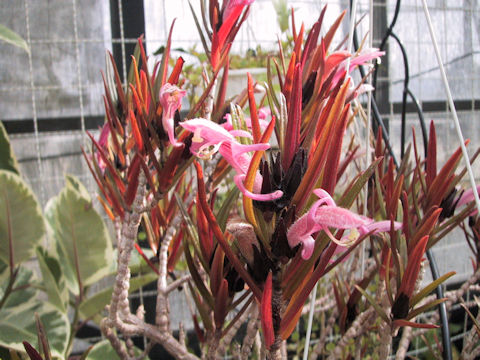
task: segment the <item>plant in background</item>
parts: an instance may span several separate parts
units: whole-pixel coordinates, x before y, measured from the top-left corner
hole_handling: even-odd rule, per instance
[[[30,351],[26,342],[33,348],[38,344],[37,338],[42,340],[42,352],[46,358],[66,359],[71,355],[75,336],[89,320],[99,323],[101,312],[109,300],[112,287],[93,294],[89,289],[100,280],[115,273],[114,254],[107,228],[99,213],[95,210],[87,190],[77,179],[66,175],[66,186],[59,194],[48,202],[43,212],[31,189],[23,179],[4,127],[0,122],[0,237],[0,357],[4,359],[16,359],[16,352]],[[132,272],[138,275],[132,282],[130,289],[134,290],[154,280],[157,276],[145,266],[140,265],[137,257],[137,262],[131,264]],[[32,257],[36,257],[37,266],[32,265]],[[42,277],[31,270],[37,267]],[[48,351],[45,345],[48,339]]]
[[[354,128],[361,122],[363,111],[356,100],[363,83],[355,84],[349,74],[358,66],[383,54],[375,49],[361,49],[353,54],[332,48],[332,40],[343,19],[344,13],[320,36],[326,7],[310,30],[297,29],[292,15],[290,52],[279,48],[279,58],[267,62],[267,81],[261,84],[248,74],[245,90],[229,103],[226,99],[231,45],[254,1],[201,1],[201,16],[194,15],[208,62],[202,74],[203,92],[191,101],[185,116],[179,115],[190,70],[182,58],[171,59],[171,30],[160,61],[151,69],[140,38],[125,87],[111,58],[104,76],[106,121],[98,139],[89,133],[92,149],[83,153],[99,190],[99,200],[115,229],[117,251],[114,287],[98,296],[111,295],[104,317],[99,321],[102,332],[119,358],[130,359],[147,356],[153,344],[160,344],[176,359],[215,359],[229,354],[241,359],[254,358],[283,359],[289,357],[287,343],[298,327],[311,293],[319,283],[320,295],[315,299],[318,343],[311,349],[311,359],[323,356],[332,359],[362,358],[376,352],[382,360],[392,352],[393,339],[400,333],[396,356],[402,360],[413,336],[437,327],[435,314],[422,321],[419,316],[445,300],[450,307],[480,278],[479,268],[459,290],[447,294],[447,299],[436,299],[429,293],[454,273],[448,273],[422,288],[424,253],[470,216],[474,205],[457,188],[466,170],[456,171],[462,154],[458,149],[437,172],[435,128],[432,123],[426,160],[417,153],[416,142],[397,168],[387,151],[380,132],[371,142],[375,150],[363,166]],[[97,224],[95,235],[106,232],[96,217],[86,220],[76,213],[93,209],[85,189],[74,178],[67,178],[67,188],[47,205],[46,216],[56,240],[58,254],[67,259],[56,265],[60,272],[43,273],[45,282],[61,273],[63,281],[51,281],[45,288],[50,300],[64,311],[70,303],[75,313],[70,336],[58,356],[67,355],[72,336],[81,324],[96,314],[89,306],[98,295],[88,297],[88,286],[109,272],[110,243],[90,236],[92,224]],[[131,258],[137,252],[146,263],[157,283],[154,323],[147,322],[143,306],[133,310],[127,294],[141,281],[132,277]],[[179,289],[193,302],[192,319],[201,350],[198,354],[188,345],[183,325],[175,336],[170,325],[169,295]],[[5,279],[15,277],[18,261],[10,230],[21,225],[3,227],[9,256],[4,256]],[[96,242],[102,243],[102,250],[84,259],[78,256],[83,246]],[[135,353],[132,337],[145,336],[147,345],[140,355]],[[145,233],[149,250],[138,245],[139,230]],[[40,316],[51,345],[54,340],[47,322]],[[471,221],[472,235],[464,226],[468,239],[475,239],[477,230]],[[253,92],[263,86],[263,99],[258,103]],[[11,225],[11,215],[17,212],[3,212],[4,224]],[[40,263],[50,264],[49,257],[38,251]],[[40,212],[33,206],[33,215],[44,225]],[[339,336],[337,341],[328,343],[328,335]],[[91,351],[101,355],[103,343]],[[3,294],[14,293],[8,282]],[[77,235],[85,234],[80,247]],[[27,353],[37,356],[26,344]],[[8,347],[20,350],[20,343]],[[238,331],[246,323],[244,335]]]

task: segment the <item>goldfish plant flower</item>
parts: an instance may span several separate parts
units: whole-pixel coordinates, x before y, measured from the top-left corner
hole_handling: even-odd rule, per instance
[[[161,105],[163,109],[162,118],[162,123],[164,131],[168,134],[169,142],[175,147],[181,146],[183,144],[175,139],[174,124],[174,115],[177,110],[181,108],[181,102],[182,98],[186,95],[186,91],[181,89],[175,85],[169,83],[165,83],[160,90],[159,99]]]
[[[357,214],[347,209],[337,206],[331,196],[324,189],[316,189],[312,192],[320,198],[312,206],[308,212],[295,221],[287,231],[288,244],[293,248],[302,243],[302,258],[309,259],[313,252],[315,241],[312,235],[322,230],[338,245],[345,247],[354,243],[359,237],[369,233],[374,233],[390,231],[391,225],[390,221],[384,221],[376,222],[372,219]],[[346,235],[339,239],[334,237],[329,228],[350,230],[350,234]],[[401,227],[401,223],[394,222],[393,228],[396,230]]]
[[[246,190],[243,184],[244,179],[248,170],[252,157],[248,152],[257,151],[263,151],[270,148],[269,143],[260,143],[249,145],[239,143],[235,138],[235,136],[251,138],[251,134],[247,131],[239,130],[228,131],[220,125],[208,120],[201,118],[196,118],[179,123],[184,128],[194,134],[190,150],[196,156],[202,159],[209,159],[218,151],[236,172],[234,179],[235,182],[243,194],[255,200],[262,201],[268,201],[280,198],[283,194],[280,190],[269,194],[260,194],[262,181],[262,177],[258,171],[256,175],[253,188],[253,193]]]

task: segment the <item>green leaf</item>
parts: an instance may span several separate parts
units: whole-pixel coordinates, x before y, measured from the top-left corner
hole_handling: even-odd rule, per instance
[[[13,45],[21,48],[27,52],[28,53],[30,52],[27,44],[25,40],[15,32],[11,30],[3,25],[0,24],[0,40],[2,40]]]
[[[354,201],[368,180],[374,172],[382,158],[379,158],[372,162],[372,163],[356,180],[354,184],[349,187],[338,202],[338,206],[344,207],[348,209],[351,207]]]
[[[69,295],[61,269],[59,261],[55,258],[51,256],[42,248],[37,248],[37,257],[42,276],[43,283],[50,303],[56,307],[62,312],[65,313],[68,305]]]
[[[13,288],[22,288],[22,291],[12,291],[3,305],[2,309],[13,308],[30,302],[34,302],[38,294],[38,290],[30,286],[35,280],[33,271],[21,265],[19,268],[13,284]],[[3,298],[6,289],[10,280],[9,271],[8,267],[2,266],[4,270],[0,277],[0,298]]]
[[[428,311],[433,307],[446,301],[448,299],[446,298],[442,298],[440,299],[436,299],[429,302],[413,310],[406,316],[406,320],[409,320],[417,316],[422,313],[424,313]]]
[[[19,176],[12,172],[4,170],[0,170],[0,259],[7,264],[10,264],[10,254],[15,266],[33,256],[37,245],[41,242],[46,232],[44,220],[38,203],[32,191],[27,185]]]
[[[108,340],[103,340],[103,341],[96,343],[89,351],[88,355],[86,356],[86,360],[103,360],[107,359],[112,360],[120,360],[120,358],[115,351]],[[143,354],[141,350],[135,347],[134,348],[134,352],[136,356]]]
[[[79,280],[83,287],[94,283],[109,273],[113,258],[113,252],[111,242],[106,225],[97,211],[93,208],[91,200],[72,178],[67,178],[67,185],[58,196],[50,200],[45,210],[46,217],[53,231],[59,258],[62,259],[61,264],[62,271],[65,275],[69,290],[77,295],[79,291]]]
[[[381,307],[364,289],[357,285],[354,286],[358,289],[357,290],[361,293],[374,308],[379,316],[388,324],[391,322],[387,315]]]
[[[235,202],[238,198],[239,193],[239,189],[235,186],[228,192],[227,196],[218,212],[217,216],[216,217],[219,225],[223,232],[224,231],[225,231],[227,221],[230,214],[230,211]]]
[[[11,171],[19,175],[20,175],[19,167],[10,142],[8,135],[4,126],[0,120],[0,169],[5,170]]]
[[[412,307],[414,306],[421,300],[429,294],[435,289],[442,283],[452,276],[456,274],[455,270],[445,274],[428,285],[426,286],[411,298],[409,306]]]
[[[53,356],[59,358],[63,359],[66,350],[68,338],[70,331],[70,324],[67,315],[61,312],[50,304],[38,302],[28,302],[18,306],[0,309],[0,345],[17,351],[24,352],[22,341],[27,341],[33,346],[38,349],[38,342],[35,318],[35,313],[38,313],[41,321],[45,327],[51,350]],[[20,294],[24,291],[18,291]]]
[[[69,187],[74,190],[78,192],[77,193],[88,201],[91,201],[90,195],[88,191],[84,185],[79,181],[79,179],[72,175],[66,174],[68,175],[65,175],[66,186]]]
[[[97,293],[83,301],[79,306],[79,310],[82,318],[86,319],[90,318],[98,313],[104,309],[106,305],[110,302],[113,289],[113,287],[109,287]],[[158,275],[152,272],[152,273],[147,274],[131,278],[129,291],[131,292],[135,291],[144,286],[154,281],[158,278]]]

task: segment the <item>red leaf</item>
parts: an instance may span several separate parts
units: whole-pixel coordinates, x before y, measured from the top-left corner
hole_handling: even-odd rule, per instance
[[[228,304],[229,300],[228,293],[228,283],[226,279],[222,279],[222,280],[215,298],[214,318],[215,324],[217,330],[222,328],[226,317],[228,312]]]
[[[274,327],[273,329],[272,306],[272,272],[270,271],[268,275],[264,286],[264,290],[262,295],[261,306],[261,321],[262,329],[266,347],[268,349],[272,346],[275,340]]]
[[[260,139],[261,135],[261,131],[258,117],[257,108],[254,95],[253,82],[251,75],[247,71],[247,82],[248,96],[250,112],[252,131],[254,143],[258,143]]]
[[[192,318],[193,318],[194,328],[197,335],[198,339],[201,343],[204,343],[205,342],[205,338],[203,329],[201,329],[196,315],[193,315]]]
[[[136,154],[128,170],[128,185],[127,189],[125,193],[125,202],[129,208],[131,206],[136,195],[139,181],[140,165],[141,157],[137,154]]]
[[[283,155],[282,162],[282,167],[286,173],[298,149],[300,141],[301,113],[302,115],[302,72],[301,65],[297,64],[295,67],[292,91],[290,96],[290,100],[288,104],[288,119],[286,132],[284,142],[284,148],[282,154]]]
[[[426,179],[427,187],[431,186],[435,177],[436,177],[437,171],[436,163],[437,161],[437,156],[436,152],[437,148],[436,133],[434,124],[433,119],[430,124],[430,130],[428,146],[428,151],[426,161]]]
[[[344,109],[339,122],[336,124],[334,133],[331,135],[332,137],[331,145],[328,150],[327,159],[325,165],[325,169],[329,169],[323,174],[323,179],[322,188],[328,192],[333,194],[336,185],[337,175],[337,171],[339,166],[340,156],[342,152],[342,142],[345,132],[349,116],[350,104],[347,104]]]
[[[135,115],[132,110],[130,110],[129,119],[131,124],[133,135],[138,149],[141,153],[143,150],[143,140],[141,135],[139,129],[136,116]]]
[[[23,344],[26,351],[31,360],[43,360],[43,359],[36,349],[29,343],[27,341],[23,341]]]
[[[406,268],[402,278],[401,284],[397,294],[405,294],[409,300],[413,293],[420,269],[423,256],[425,252],[429,237],[430,236],[424,236],[416,245],[412,252],[408,256],[408,260]]]
[[[210,286],[213,296],[217,298],[218,292],[219,294],[221,284],[224,276],[223,272],[224,260],[224,253],[221,247],[217,247],[215,253],[210,270]]]
[[[257,299],[261,299],[261,292],[249,274],[245,269],[243,265],[230,247],[225,238],[207,201],[205,185],[203,178],[203,172],[200,164],[195,161],[194,163],[196,168],[197,176],[197,188],[199,201],[205,215],[219,244],[225,252],[225,254],[237,272],[243,279],[246,282]]]
[[[393,321],[393,325],[398,327],[407,326],[417,328],[432,329],[439,328],[439,326],[438,325],[430,324],[422,324],[409,321],[402,319],[398,319]]]
[[[175,65],[169,77],[167,82],[171,84],[175,84],[176,85],[178,83],[179,77],[183,67],[184,61],[185,60],[181,57],[180,56],[177,60]]]
[[[134,245],[137,251],[145,261],[150,268],[158,275],[159,275],[159,270],[157,266],[155,266],[145,254],[140,246],[136,243]]]

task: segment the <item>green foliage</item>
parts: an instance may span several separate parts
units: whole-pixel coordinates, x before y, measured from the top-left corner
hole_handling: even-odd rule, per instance
[[[0,24],[0,40],[2,40],[13,45],[25,50],[28,54],[30,50],[25,40],[15,32],[8,28],[3,25]]]
[[[60,262],[54,257],[48,254],[44,248],[37,248],[37,257],[42,276],[45,291],[51,304],[57,307],[60,311],[65,312],[68,306],[69,295],[61,269]]]
[[[14,266],[28,259],[34,255],[35,247],[38,246],[45,235],[45,225],[40,207],[32,191],[24,181],[17,175],[10,171],[0,170],[0,259],[11,266]]]
[[[103,360],[107,359],[112,360],[118,360],[120,359],[115,350],[111,346],[109,340],[104,340],[97,343],[92,347],[87,356],[85,360]],[[141,350],[137,348],[134,348],[135,355],[141,355]]]
[[[4,264],[2,264],[3,271],[0,275],[0,294],[2,299],[8,296],[0,309],[0,346],[2,346],[24,352],[22,341],[29,341],[33,346],[37,346],[37,333],[35,319],[35,313],[38,313],[41,320],[47,331],[47,335],[50,340],[50,344],[53,357],[64,358],[70,326],[66,313],[59,310],[47,302],[41,302],[37,300],[39,291],[30,285],[36,281],[32,271],[22,266],[20,266],[14,280],[13,286],[19,290],[8,293],[10,278],[6,273],[10,272]]]
[[[10,142],[8,135],[4,126],[0,120],[0,169],[5,170],[11,171],[18,175],[20,175],[19,167]]]
[[[68,289],[77,295],[80,287],[93,284],[107,274],[112,261],[112,245],[106,226],[101,217],[94,209],[88,193],[81,183],[71,177],[67,177],[67,182],[65,187],[58,196],[51,199],[46,208],[46,217],[53,231],[57,245],[57,249],[61,262],[62,271],[66,276]]]

